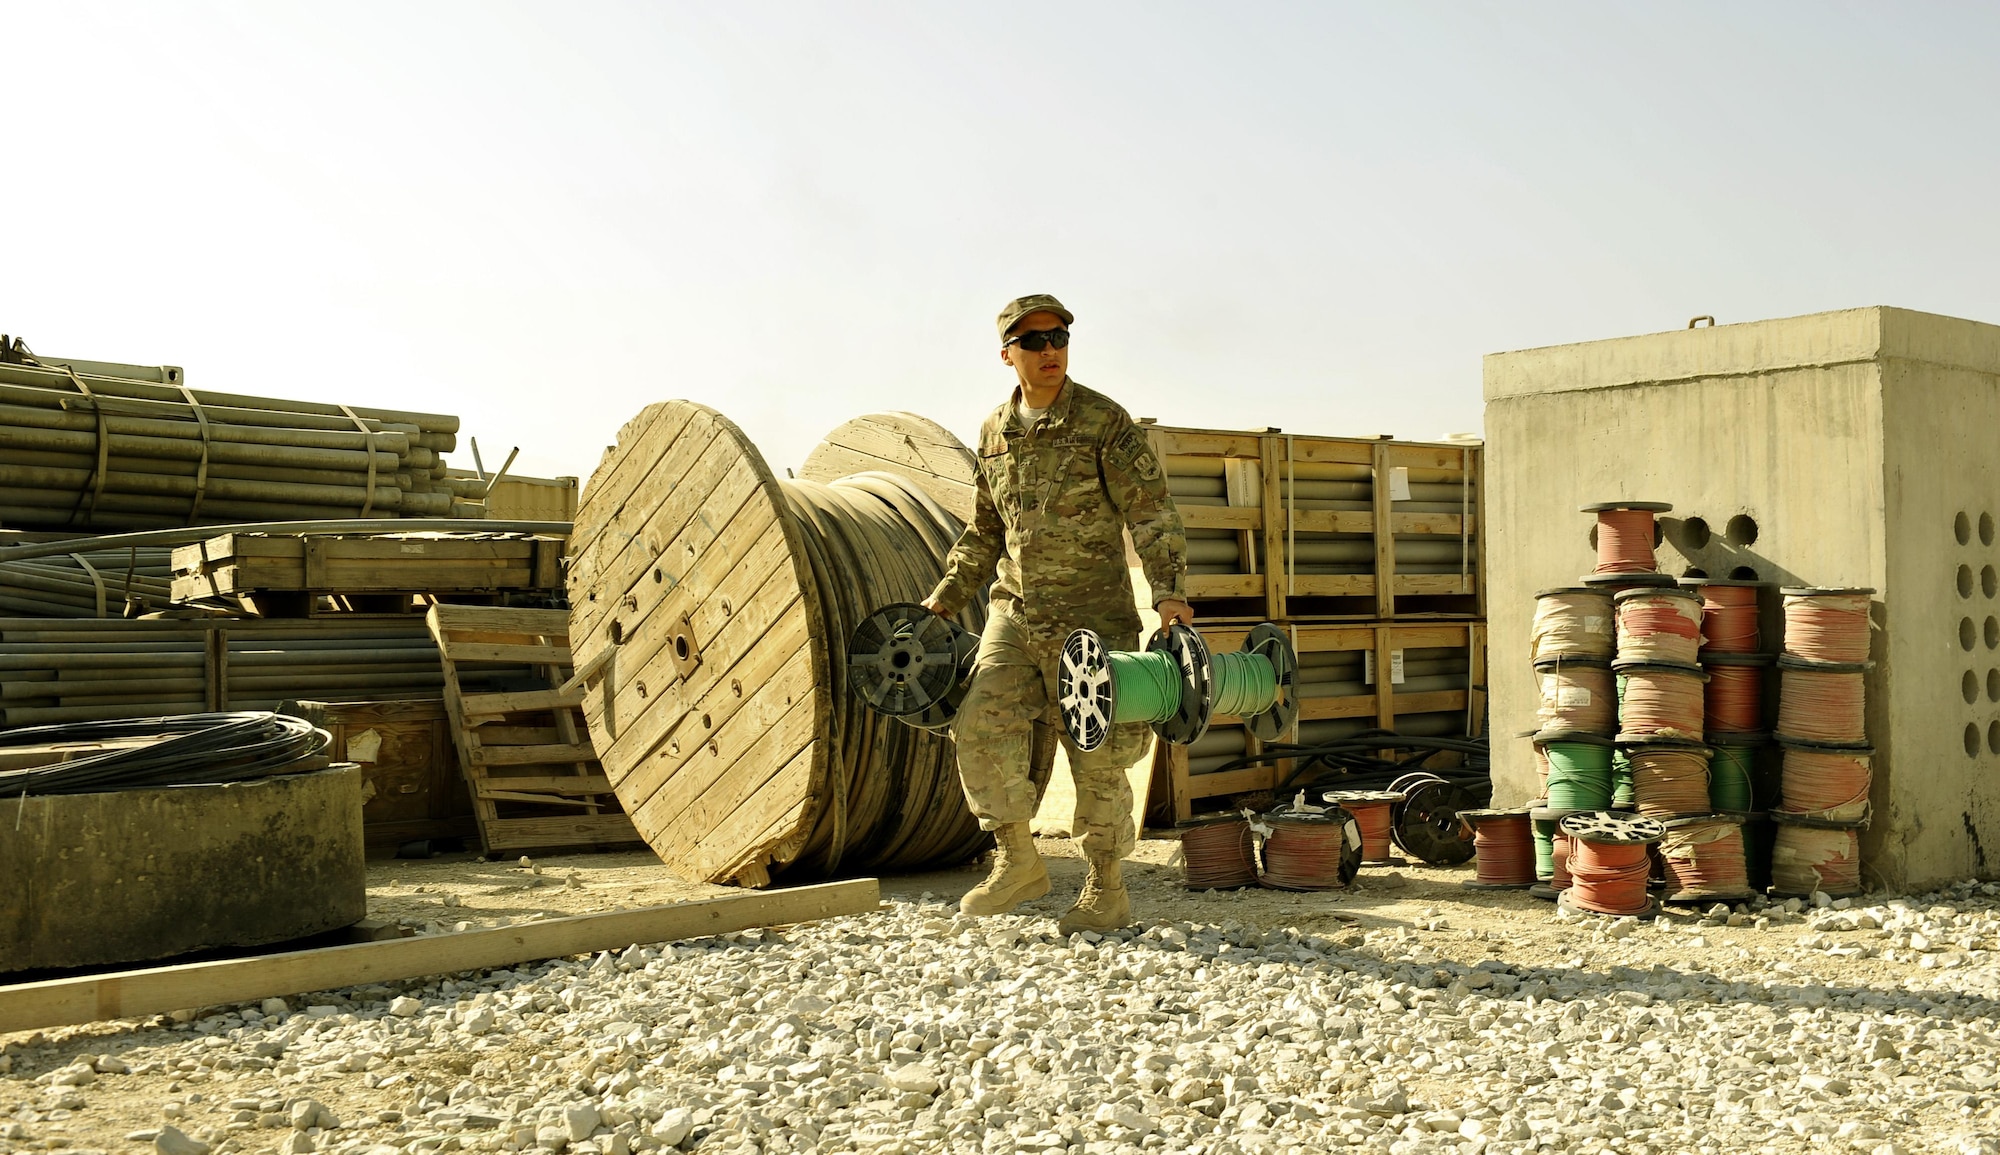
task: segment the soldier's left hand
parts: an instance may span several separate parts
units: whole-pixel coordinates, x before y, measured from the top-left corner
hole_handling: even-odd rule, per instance
[[[1192,628],[1195,617],[1193,609],[1187,602],[1175,599],[1168,599],[1160,602],[1155,608],[1159,612],[1162,630],[1175,623]]]

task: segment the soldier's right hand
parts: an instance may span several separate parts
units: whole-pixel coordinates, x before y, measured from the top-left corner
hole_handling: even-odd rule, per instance
[[[921,604],[924,608],[937,615],[942,616],[947,616],[946,612],[939,602],[934,597],[928,597],[923,600]]]

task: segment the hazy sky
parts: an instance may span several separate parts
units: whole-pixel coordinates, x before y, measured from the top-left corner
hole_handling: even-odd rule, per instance
[[[185,365],[195,386],[459,413],[491,462],[519,443],[522,472],[587,474],[621,423],[651,400],[693,397],[735,418],[782,471],[843,419],[881,409],[916,409],[968,436],[1012,383],[996,355],[992,315],[1012,295],[1052,291],[1078,314],[1071,370],[1141,414],[1176,423],[1423,438],[1479,429],[1481,353],[1674,328],[1700,312],[1731,322],[1882,303],[2000,322],[1999,7],[1968,4],[993,4],[699,3],[97,4],[1,1],[0,327],[46,354]]]

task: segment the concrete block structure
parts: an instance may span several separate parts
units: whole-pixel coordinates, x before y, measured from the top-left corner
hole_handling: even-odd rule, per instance
[[[1522,803],[1536,788],[1529,744],[1506,736],[1532,726],[1538,702],[1527,642],[1537,589],[1572,584],[1595,564],[1585,503],[1623,499],[1672,502],[1658,550],[1660,570],[1679,576],[1752,576],[1782,586],[1874,587],[1872,670],[1867,679],[1869,738],[1876,747],[1873,826],[1863,834],[1864,878],[1906,888],[2000,872],[2000,378],[2000,326],[1892,308],[1876,307],[1495,354],[1485,358],[1491,719],[1497,804]],[[1764,616],[1766,649],[1775,652],[1782,640],[1774,590]]]

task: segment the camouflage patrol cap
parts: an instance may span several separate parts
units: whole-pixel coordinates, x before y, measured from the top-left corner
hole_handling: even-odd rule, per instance
[[[999,334],[1004,340],[1021,319],[1035,312],[1048,312],[1059,316],[1066,326],[1074,323],[1073,315],[1053,296],[1046,294],[1033,294],[1011,300],[1000,312],[997,319]]]

